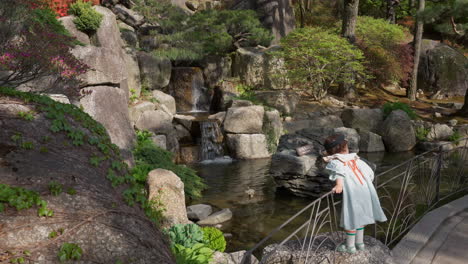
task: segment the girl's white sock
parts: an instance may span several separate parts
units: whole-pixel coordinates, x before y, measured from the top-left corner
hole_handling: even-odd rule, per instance
[[[356,230],[346,230],[346,236],[347,234],[346,240],[346,244],[347,248],[355,247]]]
[[[362,227],[357,229],[356,236],[356,242],[357,244],[361,244],[363,243],[364,233],[364,226]]]

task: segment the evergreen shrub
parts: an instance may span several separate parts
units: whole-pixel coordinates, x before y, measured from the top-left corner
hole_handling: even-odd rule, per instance
[[[73,22],[74,22],[77,28],[81,31],[86,33],[90,33],[94,32],[98,29],[103,18],[103,15],[98,12],[92,8],[92,4],[89,2],[83,2],[82,0],[78,0],[78,1],[70,5],[69,13],[75,15],[76,17]]]
[[[212,227],[203,227],[202,230],[203,231],[203,235],[206,245],[213,250],[221,252],[224,252],[226,248],[226,241],[222,231],[216,228]]]

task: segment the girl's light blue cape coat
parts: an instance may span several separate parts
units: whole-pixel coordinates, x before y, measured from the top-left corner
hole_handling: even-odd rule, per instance
[[[341,220],[341,226],[346,230],[352,230],[366,225],[375,223],[376,221],[383,222],[387,219],[382,209],[374,186],[372,182],[374,179],[374,172],[364,161],[360,160],[355,152],[350,154],[336,154],[332,156],[325,157],[324,160],[328,162],[326,170],[329,174],[330,180],[335,181],[339,178],[343,178],[343,194]]]

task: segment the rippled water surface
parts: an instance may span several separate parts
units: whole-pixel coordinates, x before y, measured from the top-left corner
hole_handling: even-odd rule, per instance
[[[201,199],[192,202],[192,204],[205,203],[221,208],[230,208],[234,215],[232,220],[223,224],[222,229],[225,233],[231,233],[232,237],[228,239],[228,252],[247,249],[252,247],[274,229],[312,201],[311,199],[297,197],[283,190],[277,190],[269,171],[271,160],[266,158],[261,160],[241,161],[235,161],[231,163],[211,164],[198,164],[193,166],[209,186]],[[387,153],[360,154],[360,156],[377,164],[379,172],[390,168],[413,157],[415,153],[409,152],[393,154]],[[255,196],[251,200],[245,192],[248,189],[255,189]],[[285,237],[287,230],[279,234],[276,238],[280,239]]]

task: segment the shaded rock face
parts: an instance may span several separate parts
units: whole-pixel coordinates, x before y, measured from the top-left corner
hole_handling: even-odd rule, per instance
[[[283,133],[283,125],[281,120],[280,113],[276,110],[272,110],[270,111],[266,111],[265,114],[265,121],[263,125],[263,131],[266,133],[270,133],[274,140],[274,143],[277,145],[281,136]]]
[[[438,93],[443,96],[464,96],[468,87],[468,69],[464,66],[468,63],[468,59],[461,53],[447,45],[429,40],[423,40],[423,46],[421,50],[421,56],[418,71],[418,88],[431,95]]]
[[[192,220],[196,221],[205,219],[206,218],[212,213],[212,208],[210,205],[202,204],[195,204],[197,205],[192,205],[187,207],[187,214],[189,219]]]
[[[223,80],[231,75],[231,71],[232,59],[228,57],[208,56],[202,63],[203,73],[205,81],[206,87],[213,88],[217,85]]]
[[[347,109],[342,112],[341,118],[343,122],[345,127],[353,128],[362,131],[370,131],[376,133],[380,128],[383,122],[383,114],[381,109]]]
[[[166,92],[175,98],[177,102],[177,109],[179,112],[202,111],[208,111],[210,106],[210,101],[211,97],[208,89],[204,87],[204,81],[202,69],[195,67],[178,67],[172,69],[172,72],[169,86],[166,88]]]
[[[151,90],[160,89],[166,87],[169,83],[171,77],[171,73],[172,65],[169,59],[161,57],[157,58],[148,53],[144,52],[138,52],[137,56],[140,69],[141,77],[141,82]]]
[[[164,218],[162,225],[163,228],[168,228],[176,224],[188,224],[189,222],[185,205],[184,183],[180,179],[178,176],[171,171],[162,169],[155,169],[148,174],[147,182],[150,200],[155,199],[159,201],[163,204],[165,209],[163,213]]]
[[[5,256],[7,251],[16,252],[27,250],[31,252],[31,256],[26,258],[28,262],[41,264],[60,263],[57,257],[57,253],[64,242],[79,244],[83,251],[82,263],[115,263],[119,261],[128,262],[137,259],[141,263],[155,263],[170,264],[175,263],[169,248],[169,243],[158,229],[148,220],[143,211],[136,206],[131,207],[126,205],[121,189],[112,187],[110,182],[106,177],[111,161],[118,158],[111,153],[111,160],[100,162],[100,166],[94,167],[88,160],[100,150],[96,147],[86,143],[78,147],[72,145],[65,132],[52,133],[50,129],[52,123],[35,105],[9,99],[6,106],[0,95],[0,173],[1,183],[21,187],[38,192],[55,214],[52,218],[37,217],[37,206],[19,212],[10,207],[0,214],[0,225],[2,229],[0,236],[0,255]],[[48,186],[51,181],[56,181],[63,185],[64,191],[71,187],[76,191],[75,196],[62,191],[57,197],[50,194]],[[33,149],[25,150],[11,140],[11,136],[21,132],[22,140],[33,142]],[[17,118],[18,111],[35,110],[34,120],[28,121]],[[60,228],[64,230],[57,243],[50,243],[49,233]],[[92,136],[89,131],[81,126],[68,115],[71,127],[84,131],[87,136]],[[19,109],[17,103],[21,104]]]
[[[325,260],[334,260],[334,263],[352,264],[356,263],[371,264],[393,264],[395,263],[391,255],[389,248],[379,241],[374,238],[368,236],[364,236],[365,250],[357,252],[353,254],[336,252],[336,247],[343,241],[345,236],[343,232],[338,232],[337,234],[331,233],[322,234],[314,240],[300,241],[294,240],[286,242],[282,247],[277,244],[268,245],[263,251],[263,256],[271,255],[267,258],[261,259],[262,263],[273,264],[287,264],[292,263],[296,264],[315,263],[321,263]],[[301,251],[302,243],[306,243],[306,248],[311,244],[311,252],[306,261],[306,253]]]
[[[85,95],[80,101],[81,104],[86,112],[106,128],[113,143],[117,145],[122,151],[122,153],[128,162],[132,163],[133,161],[131,150],[135,142],[136,137],[130,119],[125,97],[125,93],[123,90],[111,87],[103,86],[97,86],[85,89],[91,92],[89,95]]]
[[[265,27],[270,28],[273,34],[274,38],[271,44],[278,44],[281,38],[285,36],[291,32],[295,27],[295,18],[292,1],[290,0],[255,0],[251,1],[247,0],[240,0],[236,1],[232,1],[233,3],[231,7],[233,9],[252,9],[256,10],[260,17],[260,19],[265,26]]]
[[[264,134],[227,134],[227,139],[228,147],[233,156],[238,159],[251,159],[266,158],[270,156],[268,151],[266,138]]]
[[[288,133],[295,133],[301,130],[311,128],[334,128],[343,127],[343,123],[341,119],[337,116],[333,115],[326,116],[322,116],[314,117],[309,119],[301,120],[285,121],[284,126]]]
[[[299,97],[296,92],[290,91],[259,91],[255,93],[256,98],[263,102],[267,105],[273,107],[278,110],[283,114],[290,115],[294,112],[299,101]]]
[[[234,84],[232,82],[224,81],[218,86],[216,86],[213,90],[213,94],[210,106],[210,112],[216,112],[225,111],[228,107],[229,109],[228,103],[235,97],[239,95],[239,93],[236,88]]]
[[[367,131],[363,131],[365,132],[359,132],[360,139],[359,144],[359,150],[362,152],[378,152],[385,151],[385,147],[383,142],[382,137],[374,133]]]
[[[379,133],[382,137],[384,141],[387,150],[391,152],[395,152],[408,151],[413,149],[416,144],[416,140],[415,131],[412,124],[411,120],[405,112],[401,110],[396,110],[391,113],[385,120]]]
[[[264,110],[263,106],[249,106],[247,107],[232,107],[228,109],[224,122],[224,130],[229,133],[244,134],[251,134],[262,133]]]

